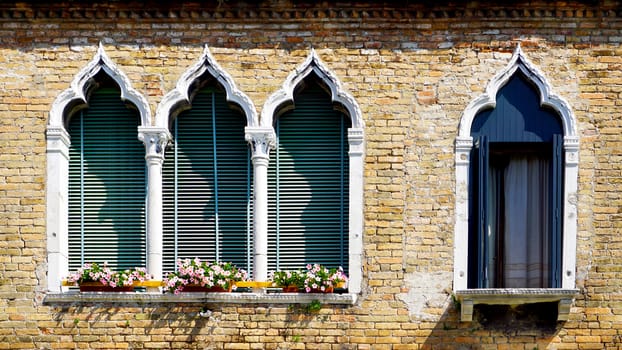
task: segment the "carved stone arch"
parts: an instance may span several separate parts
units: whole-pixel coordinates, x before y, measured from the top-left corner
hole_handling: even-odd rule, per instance
[[[247,120],[247,127],[258,127],[258,118],[255,106],[248,96],[239,90],[232,78],[217,62],[206,45],[202,54],[198,61],[187,70],[183,74],[178,81],[175,88],[164,96],[156,111],[156,126],[168,129],[171,118],[183,111],[191,108],[191,102],[193,97],[203,85],[207,79],[206,75],[210,76],[218,82],[226,91],[226,100],[244,113]]]
[[[274,138],[273,122],[276,115],[294,107],[294,95],[299,87],[303,86],[305,78],[313,74],[320,80],[320,84],[329,91],[334,107],[344,113],[350,118],[352,126],[348,130],[348,149],[349,165],[348,173],[349,181],[349,201],[348,205],[349,235],[348,239],[349,289],[350,293],[361,293],[363,285],[363,243],[364,221],[363,211],[364,203],[364,168],[365,148],[364,125],[361,110],[353,97],[343,89],[335,74],[329,70],[319,58],[315,51],[311,50],[310,54],[302,64],[289,74],[280,89],[270,96],[263,106],[259,130],[270,130]],[[267,225],[262,232],[263,238],[267,241]],[[263,212],[267,212],[267,200],[263,205]],[[263,186],[267,188],[267,179],[263,177],[264,182]],[[274,147],[273,139],[269,147]],[[256,205],[257,209],[261,205]]]
[[[69,150],[71,142],[66,126],[70,116],[80,109],[88,107],[89,95],[99,86],[98,75],[105,74],[117,84],[121,90],[120,97],[137,109],[140,115],[141,125],[137,131],[137,138],[140,129],[149,129],[151,122],[151,113],[146,98],[132,88],[128,78],[109,58],[100,42],[98,50],[91,61],[76,75],[69,88],[60,93],[53,103],[50,112],[46,135],[47,140],[46,153],[47,164],[46,179],[46,224],[47,246],[47,288],[51,291],[58,291],[61,287],[60,282],[62,278],[68,275],[68,259],[69,255],[68,242],[68,204]]]
[[[294,101],[294,95],[296,90],[310,74],[314,74],[320,79],[322,84],[328,89],[332,100],[336,107],[348,115],[352,123],[352,129],[362,130],[364,127],[361,110],[355,100],[348,92],[344,91],[339,80],[333,72],[329,70],[325,64],[320,59],[313,48],[308,57],[302,64],[289,74],[282,86],[281,89],[271,95],[265,103],[261,115],[261,125],[264,127],[271,127],[274,120],[275,113],[279,113],[292,108]]]
[[[538,91],[541,106],[546,106],[559,114],[561,120],[564,136],[563,149],[564,155],[563,176],[562,263],[562,289],[574,291],[575,285],[576,263],[577,203],[579,139],[575,117],[569,104],[561,97],[553,93],[550,85],[544,75],[531,63],[518,45],[507,66],[491,79],[487,86],[485,93],[478,97],[469,104],[464,111],[461,118],[455,148],[455,175],[456,181],[454,241],[454,291],[459,292],[467,289],[468,261],[467,249],[469,236],[469,178],[470,156],[473,145],[473,138],[471,134],[471,128],[474,120],[478,113],[486,109],[495,108],[497,94],[512,78],[519,71]]]
[[[97,88],[98,84],[96,77],[99,73],[103,72],[116,82],[120,89],[121,93],[121,99],[128,102],[138,110],[141,120],[141,126],[149,126],[151,123],[151,112],[146,98],[137,91],[132,88],[129,78],[120,70],[108,56],[105,51],[101,42],[97,51],[92,60],[76,75],[69,88],[65,90],[55,99],[50,112],[49,127],[65,127],[66,117],[71,115],[76,111],[87,107],[89,95]]]
[[[524,54],[519,44],[513,54],[512,58],[507,66],[494,77],[488,84],[485,93],[474,100],[468,105],[463,114],[460,122],[459,133],[459,137],[464,138],[470,136],[471,126],[476,115],[482,110],[495,107],[497,94],[509,81],[518,70],[522,73],[530,83],[534,84],[540,96],[540,100],[541,106],[549,107],[559,113],[563,127],[565,137],[577,137],[576,122],[572,111],[568,103],[562,98],[552,92],[552,89],[546,78],[533,63],[532,64]]]

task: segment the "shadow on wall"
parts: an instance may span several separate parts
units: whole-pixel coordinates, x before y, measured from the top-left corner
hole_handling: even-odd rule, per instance
[[[430,330],[421,349],[430,350],[467,350],[484,349],[488,345],[512,344],[515,342],[520,345],[520,349],[547,349],[553,343],[564,323],[557,323],[557,303],[540,303],[521,305],[515,307],[504,305],[474,305],[473,322],[460,322],[460,305],[455,302],[446,307],[435,327]]]
[[[127,108],[121,99],[119,87],[106,74],[100,74],[96,78],[101,87],[90,96],[88,108],[74,114],[68,122],[68,131],[73,141],[70,148],[68,221],[70,248],[69,254],[70,270],[75,270],[85,263],[95,262],[101,264],[108,260],[109,267],[115,270],[132,268],[145,265],[145,222],[144,218],[145,206],[145,180],[144,147],[136,136],[136,129],[140,122],[140,118],[136,112]]]
[[[48,328],[40,328],[44,332],[52,332],[56,329],[64,328],[73,340],[83,345],[92,344],[96,347],[112,348],[114,344],[132,349],[142,349],[148,341],[153,341],[152,346],[170,349],[220,349],[234,343],[243,344],[263,342],[264,348],[279,349],[297,349],[304,348],[305,344],[321,343],[330,346],[342,338],[336,334],[345,333],[354,323],[352,319],[344,314],[348,312],[346,306],[330,306],[335,314],[329,315],[309,305],[268,306],[255,313],[248,313],[247,307],[243,313],[231,313],[231,307],[219,303],[211,304],[188,303],[173,305],[136,305],[129,314],[119,314],[119,308],[99,305],[85,305],[53,308],[52,319],[56,324]],[[251,317],[270,318],[274,324],[269,328],[243,327],[237,329],[240,323],[253,323],[248,321]],[[319,336],[308,331],[315,323],[334,323],[336,329],[331,330],[332,335]],[[93,335],[93,330],[108,330],[107,338],[115,337],[114,343],[101,343],[99,335]],[[357,349],[347,344],[341,344],[340,349]],[[334,321],[335,317],[340,318],[339,322]]]
[[[167,339],[161,343],[174,348],[193,348],[189,345],[198,343],[210,346],[214,340],[215,330],[219,328],[216,316],[202,316],[203,308],[199,305],[171,306],[156,307],[150,306],[136,307],[132,313],[123,318],[119,318],[118,307],[103,307],[95,305],[84,305],[77,307],[65,307],[54,310],[53,320],[64,328],[71,329],[72,334],[79,334],[95,328],[114,327],[115,336],[125,339],[125,344],[131,348],[143,348],[147,336],[159,335],[164,339],[164,335],[168,335]],[[144,327],[144,333],[137,335],[136,330],[136,328]],[[82,337],[84,341],[89,342],[89,337]]]

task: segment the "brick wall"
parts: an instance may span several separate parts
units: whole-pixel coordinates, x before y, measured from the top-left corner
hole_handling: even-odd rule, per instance
[[[148,348],[315,349],[616,349],[622,347],[622,219],[622,137],[622,4],[618,1],[553,2],[527,1],[505,6],[484,2],[460,2],[456,5],[401,5],[326,1],[318,5],[283,0],[239,4],[231,0],[218,7],[215,2],[164,5],[117,2],[95,4],[70,1],[51,5],[25,3],[0,3],[0,349]],[[45,129],[52,102],[92,58],[100,41],[111,59],[127,74],[135,88],[147,97],[153,112],[164,95],[174,87],[181,74],[200,57],[204,45],[259,109],[313,48],[360,105],[366,125],[364,268],[364,290],[356,306],[325,307],[312,314],[302,306],[213,304],[211,319],[197,316],[204,305],[139,304],[133,305],[94,304],[44,305],[46,264],[45,189]],[[452,300],[454,197],[454,143],[461,114],[497,72],[506,66],[518,42],[529,59],[544,73],[556,93],[571,103],[581,137],[578,204],[577,285],[580,291],[567,322],[547,322],[547,310],[481,308],[474,323],[459,322],[459,312]]]

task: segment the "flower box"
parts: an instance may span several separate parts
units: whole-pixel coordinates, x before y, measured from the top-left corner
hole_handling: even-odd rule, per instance
[[[117,286],[113,287],[109,285],[105,285],[100,282],[82,282],[78,284],[80,292],[134,292],[134,285],[124,286]]]
[[[237,288],[236,283],[239,281],[245,281],[247,277],[246,271],[238,268],[233,264],[229,262],[214,262],[202,261],[198,258],[190,259],[178,260],[176,271],[169,274],[164,280],[165,286],[165,290],[171,293],[178,294],[182,292],[192,291],[199,292],[206,292],[206,290],[196,290],[193,285],[204,288],[218,287],[226,291],[230,291]]]
[[[271,278],[275,284],[281,288],[283,293],[293,293],[297,292],[308,293],[333,293],[335,288],[344,288],[347,281],[347,277],[341,268],[328,268],[318,264],[307,264],[306,270],[288,271],[276,271],[271,273]]]
[[[301,291],[299,287],[294,285],[289,285],[291,286],[286,286],[282,287],[282,292],[285,293],[296,293],[301,292]]]
[[[183,287],[183,292],[200,293],[218,293],[231,292],[233,284],[230,284],[228,288],[226,289],[222,287],[216,286],[209,287],[203,286],[196,284],[188,284]]]
[[[106,262],[101,266],[96,263],[86,263],[74,273],[69,275],[63,285],[78,285],[81,292],[133,292],[136,282],[143,282],[149,280],[151,276],[147,272],[145,268],[137,268],[120,271],[113,271],[108,267]]]

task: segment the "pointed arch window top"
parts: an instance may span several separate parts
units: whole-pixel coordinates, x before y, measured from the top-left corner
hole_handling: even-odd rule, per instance
[[[74,111],[85,107],[88,102],[88,96],[97,85],[96,77],[100,72],[104,72],[119,86],[121,93],[121,99],[129,102],[134,105],[140,115],[142,126],[147,126],[151,124],[151,112],[146,98],[132,87],[129,79],[107,55],[101,42],[97,51],[92,60],[76,75],[69,88],[64,91],[57,97],[52,106],[50,113],[49,127],[64,127],[65,116],[72,114]]]
[[[280,109],[289,104],[293,104],[295,90],[302,82],[306,78],[311,74],[315,74],[330,90],[331,100],[335,103],[337,103],[350,118],[352,122],[352,128],[357,129],[363,129],[364,125],[360,108],[353,97],[343,89],[340,82],[334,73],[328,69],[326,65],[321,61],[316,52],[312,49],[307,59],[288,76],[280,89],[270,96],[264,105],[261,116],[261,125],[265,127],[271,127],[273,123],[275,114]]]
[[[574,116],[568,103],[561,97],[553,93],[550,85],[544,75],[525,55],[519,44],[513,54],[512,58],[506,67],[495,76],[487,85],[485,93],[480,96],[471,102],[465,110],[461,119],[459,130],[459,138],[464,139],[470,138],[472,124],[477,114],[485,109],[496,107],[496,98],[498,93],[512,78],[518,72],[522,73],[527,80],[535,86],[540,98],[540,105],[551,108],[557,112],[561,117],[563,126],[564,136],[573,138],[577,136],[576,124]]]
[[[258,118],[255,106],[249,97],[238,89],[233,79],[217,62],[206,45],[202,54],[198,61],[185,71],[177,82],[175,89],[166,94],[156,110],[156,125],[165,128],[169,126],[170,118],[182,111],[190,108],[192,97],[202,85],[206,73],[218,82],[226,91],[226,100],[231,103],[235,104],[243,112],[247,119],[247,126],[253,127],[258,125]]]

